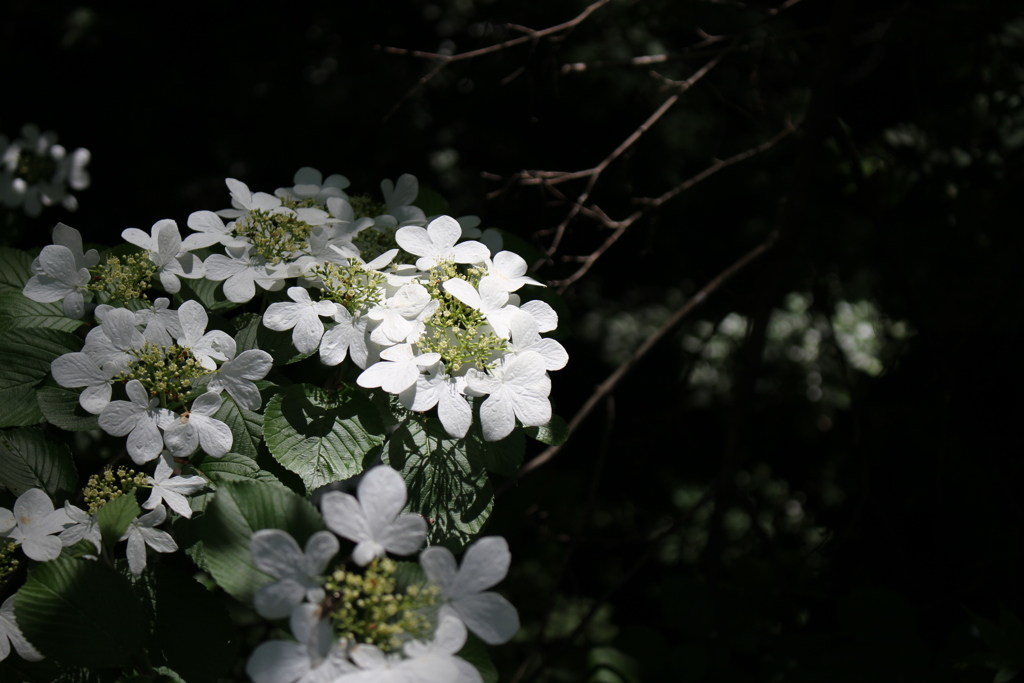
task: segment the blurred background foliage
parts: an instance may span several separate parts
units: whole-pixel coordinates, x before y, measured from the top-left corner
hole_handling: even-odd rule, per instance
[[[684,80],[716,56],[721,60],[599,177],[588,202],[618,220],[714,163],[760,144],[794,121],[798,129],[769,150],[722,170],[644,215],[561,297],[559,335],[572,360],[554,379],[555,410],[568,420],[603,380],[719,272],[765,240],[774,245],[695,309],[641,360],[547,465],[501,490],[488,531],[509,538],[515,562],[502,590],[520,610],[524,630],[493,655],[503,681],[1008,681],[1024,666],[1022,532],[1020,418],[1024,148],[1024,5],[1006,0],[788,0],[610,0],[573,28],[448,66],[417,88],[438,62],[380,49],[389,46],[451,55],[481,48],[571,20],[588,6],[579,0],[415,0],[371,3],[299,2],[270,11],[223,2],[124,5],[8,0],[0,5],[0,53],[5,78],[0,130],[12,138],[27,121],[58,132],[64,145],[92,149],[91,182],[75,215],[53,207],[35,222],[8,216],[3,242],[31,250],[49,242],[47,230],[60,219],[98,243],[115,244],[122,229],[227,206],[226,176],[266,191],[288,184],[300,165],[349,176],[356,192],[376,193],[378,180],[409,172],[448,199],[452,215],[474,214],[535,252],[539,279],[563,281],[608,237],[609,229],[578,215],[551,259],[540,258],[569,208],[548,190],[510,182],[521,169],[576,171],[596,166],[674,92],[665,79]],[[575,197],[584,179],[557,186]]]

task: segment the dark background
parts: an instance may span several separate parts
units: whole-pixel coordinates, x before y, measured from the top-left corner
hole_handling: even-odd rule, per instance
[[[251,4],[175,3],[173,9],[9,0],[0,4],[0,64],[4,65],[0,131],[12,138],[27,121],[58,132],[63,145],[92,150],[91,182],[75,215],[51,207],[37,221],[9,220],[3,242],[24,248],[41,247],[58,219],[76,227],[91,241],[114,244],[123,229],[228,206],[225,176],[271,192],[305,164],[350,177],[354,191],[376,193],[379,180],[410,172],[449,200],[452,215],[478,214],[536,261],[569,208],[548,192],[508,181],[520,169],[581,170],[598,164],[672,93],[656,75],[682,80],[725,50],[721,61],[599,178],[589,199],[616,220],[713,163],[766,141],[794,120],[799,128],[769,150],[719,172],[639,219],[561,298],[558,337],[570,352],[570,365],[553,376],[555,411],[569,420],[601,382],[700,288],[751,249],[769,240],[772,248],[718,289],[642,358],[551,461],[502,491],[487,531],[510,539],[514,567],[501,589],[519,609],[524,629],[513,643],[492,650],[503,681],[1008,681],[1024,663],[1022,613],[1021,284],[1024,117],[1024,16],[1020,2],[806,0],[784,7],[762,2],[613,0],[572,29],[448,66],[421,88],[411,90],[436,62],[382,51],[377,46],[465,52],[523,35],[509,24],[540,30],[574,18],[587,3],[459,0],[359,3],[290,3],[268,13]],[[533,275],[557,285],[608,237],[609,229],[577,216],[557,251]],[[661,63],[630,66],[628,59],[665,54]],[[557,186],[574,197],[584,186],[577,181]]]

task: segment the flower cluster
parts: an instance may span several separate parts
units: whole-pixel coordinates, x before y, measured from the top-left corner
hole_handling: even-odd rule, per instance
[[[22,208],[28,216],[37,217],[44,207],[60,203],[69,211],[77,210],[77,200],[67,189],[82,190],[89,186],[90,178],[86,169],[91,157],[89,149],[79,148],[70,153],[62,146],[57,143],[57,135],[51,131],[42,132],[33,124],[26,124],[22,129],[20,137],[11,140],[0,134],[0,203],[9,208]]]
[[[382,464],[364,473],[355,496],[334,491],[323,496],[320,508],[329,531],[313,533],[302,550],[290,535],[278,529],[262,529],[252,535],[251,551],[254,564],[275,579],[255,593],[256,610],[267,619],[288,618],[293,641],[270,640],[256,647],[245,670],[256,683],[292,683],[318,680],[345,681],[396,680],[427,683],[475,683],[483,681],[477,669],[456,655],[465,643],[468,629],[490,645],[508,641],[520,628],[516,610],[501,595],[485,590],[504,579],[511,559],[506,542],[497,536],[480,539],[467,550],[460,568],[449,550],[436,545],[420,553],[420,565],[427,581],[402,584],[397,578],[398,564],[387,555],[408,556],[420,550],[426,538],[426,522],[418,514],[400,514],[408,498],[405,483],[396,471]],[[348,558],[332,566],[340,550],[339,536],[356,544]]]

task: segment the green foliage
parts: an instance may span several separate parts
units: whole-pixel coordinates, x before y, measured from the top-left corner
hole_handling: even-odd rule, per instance
[[[251,314],[240,316],[236,323],[241,326],[235,336],[237,347],[237,354],[249,349],[261,349],[271,354],[275,366],[287,365],[307,358],[310,354],[303,354],[297,351],[291,341],[292,334],[290,330],[282,332],[272,330],[262,325],[262,316]]]
[[[142,512],[133,494],[126,494],[118,497],[102,505],[96,513],[97,524],[100,530],[103,542],[106,546],[111,547],[118,541],[128,528],[130,524]]]
[[[46,380],[36,391],[36,398],[42,415],[48,423],[67,431],[86,431],[98,429],[98,416],[90,413],[82,408],[79,402],[79,396],[80,390],[61,387],[51,379]]]
[[[324,528],[322,519],[314,507],[300,496],[283,487],[257,481],[224,481],[219,486],[213,501],[197,522],[206,565],[217,584],[238,600],[250,602],[255,592],[272,578],[255,567],[249,549],[249,541],[252,533],[260,529],[275,528],[287,531],[301,544],[313,533]]]
[[[233,438],[232,448],[240,454],[250,458],[255,458],[258,453],[258,449],[263,439],[263,415],[240,407],[225,393],[221,406],[214,415],[214,418],[223,422],[230,428]]]
[[[384,425],[374,405],[361,392],[330,392],[308,384],[297,384],[284,389],[269,401],[265,415],[265,432],[267,445],[278,462],[301,477],[308,492],[328,483],[348,479],[362,471],[366,458],[384,442]]]
[[[18,623],[26,637],[46,656],[64,665],[92,667],[127,667],[142,655],[149,633],[142,607],[127,579],[103,563],[82,559],[59,558],[39,565],[30,570],[27,581],[17,594],[15,608]],[[110,619],[108,615],[117,615],[117,619]]]
[[[551,446],[558,446],[564,443],[568,439],[569,433],[568,424],[559,416],[553,415],[549,423],[538,427],[527,427],[523,428],[524,432],[529,436],[541,442]]]
[[[468,456],[466,441],[451,439],[437,418],[414,416],[404,421],[391,436],[383,454],[384,462],[400,472],[405,480],[409,495],[408,508],[424,516],[429,523],[429,539],[432,544],[442,544],[456,552],[479,535],[493,508],[493,492],[482,462],[474,464]]]
[[[41,488],[59,505],[74,493],[78,485],[78,474],[69,448],[48,431],[31,427],[0,431],[0,485],[18,495],[32,488]]]

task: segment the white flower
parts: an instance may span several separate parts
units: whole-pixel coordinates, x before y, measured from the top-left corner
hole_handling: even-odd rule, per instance
[[[504,597],[492,592],[483,592],[505,579],[511,559],[507,543],[502,537],[491,536],[479,539],[467,549],[462,559],[461,568],[457,568],[453,554],[444,546],[433,546],[421,552],[420,563],[428,578],[439,587],[444,604],[440,614],[442,619],[447,615],[457,616],[465,625],[485,642],[494,645],[508,641],[520,629],[517,611]]]
[[[368,356],[368,350],[366,341],[369,319],[364,316],[354,317],[345,307],[338,305],[333,318],[338,324],[326,331],[321,339],[320,346],[320,355],[322,363],[330,366],[337,365],[344,361],[347,355],[351,355],[353,361],[359,368],[365,368]]]
[[[386,179],[381,182],[381,189],[390,215],[394,217],[400,224],[411,223],[415,222],[421,224],[425,222],[425,215],[421,209],[412,205],[418,194],[418,182],[415,176],[408,174],[404,174],[399,177],[397,184],[393,184],[391,180]]]
[[[158,552],[169,553],[177,551],[178,547],[171,535],[164,531],[156,528],[166,520],[166,508],[162,504],[150,512],[139,517],[132,521],[120,540],[127,540],[127,557],[131,573],[138,577],[146,566],[146,545]]]
[[[254,606],[259,614],[270,619],[283,618],[291,614],[294,608],[305,600],[311,603],[321,603],[325,597],[322,574],[330,561],[339,550],[338,539],[329,531],[316,532],[307,539],[304,553],[290,534],[277,529],[261,529],[252,534],[250,548],[254,564],[262,571],[279,580],[262,586],[254,596]]]
[[[127,451],[135,463],[143,464],[159,456],[164,447],[163,437],[159,426],[174,418],[174,413],[164,408],[159,407],[159,398],[152,397],[138,380],[133,379],[125,385],[130,401],[111,401],[99,416],[99,426],[111,436],[127,436]]]
[[[43,490],[34,488],[26,491],[14,502],[13,514],[8,510],[0,507],[0,532],[21,545],[27,557],[39,561],[48,561],[56,559],[60,554],[62,546],[60,539],[53,535],[63,531],[71,522],[64,509],[55,510],[52,502],[49,497]]]
[[[362,372],[357,378],[357,384],[365,388],[380,387],[388,393],[399,394],[415,385],[422,369],[429,367],[440,360],[440,354],[432,352],[414,356],[411,344],[400,344],[381,351],[380,355],[383,360],[374,364]]]
[[[344,176],[337,174],[333,174],[324,179],[320,171],[311,167],[302,167],[293,176],[294,187],[288,188],[278,188],[274,194],[279,197],[300,201],[311,198],[319,205],[323,205],[331,198],[343,198],[347,196],[344,189],[350,186],[350,181]]]
[[[419,670],[438,670],[448,665],[453,666],[457,671],[457,676],[439,680],[449,681],[453,683],[482,683],[482,676],[474,666],[456,655],[464,645],[467,638],[466,627],[459,618],[451,615],[445,615],[440,620],[432,641],[428,642],[416,641],[409,641],[403,647],[404,652],[410,661],[410,666]]]
[[[390,552],[400,555],[408,555],[416,552],[422,545],[427,535],[427,524],[421,516],[414,514],[399,515],[407,500],[407,493],[405,483],[400,474],[384,464],[371,469],[364,474],[357,488],[358,500],[349,494],[338,492],[330,492],[323,496],[321,503],[322,514],[328,527],[337,534],[357,543],[352,559],[361,566],[367,565],[376,557],[380,557]]]
[[[177,293],[181,288],[179,276],[193,279],[204,277],[205,269],[199,258],[188,252],[203,246],[201,237],[191,236],[183,242],[176,222],[170,219],[162,219],[152,226],[150,235],[136,228],[125,229],[121,236],[127,241],[140,247],[148,252],[148,257],[157,267],[161,283],[165,290],[172,294]]]
[[[407,392],[400,395],[404,406],[413,411],[422,412],[437,406],[439,418],[450,436],[460,439],[466,435],[472,422],[472,411],[464,394],[466,383],[465,377],[452,377],[445,374],[443,364],[439,363],[433,375],[418,375],[415,394],[410,402]]]
[[[555,340],[540,337],[536,320],[531,315],[520,312],[511,318],[510,323],[511,338],[510,349],[512,353],[517,355],[530,351],[536,352],[544,359],[545,369],[549,371],[555,371],[564,368],[568,360],[568,355],[563,346]]]
[[[188,227],[198,232],[188,237],[196,244],[198,248],[211,246],[217,243],[236,245],[243,245],[245,240],[231,237],[232,228],[226,225],[221,217],[211,211],[204,210],[193,212],[189,217],[187,223]]]
[[[312,301],[307,289],[300,287],[290,287],[287,293],[294,303],[278,302],[271,304],[264,313],[263,324],[271,330],[280,331],[292,329],[293,344],[300,353],[310,354],[317,350],[324,332],[324,326],[319,317],[333,317],[339,305],[329,300]]]
[[[12,645],[20,657],[27,661],[36,662],[44,659],[43,655],[24,637],[15,619],[14,604],[16,595],[12,595],[5,600],[0,608],[0,661],[4,660],[9,656]]]
[[[58,223],[54,228],[52,238],[54,244],[64,246],[71,250],[78,268],[91,268],[99,263],[99,252],[95,249],[84,251],[82,238],[79,231],[62,223]]]
[[[191,508],[185,496],[202,490],[206,485],[205,479],[199,475],[173,476],[174,470],[167,458],[161,456],[158,460],[154,476],[146,478],[152,489],[149,497],[141,507],[148,509],[154,509],[163,502],[182,517],[190,518],[192,513]]]
[[[418,283],[411,283],[403,286],[392,296],[370,310],[366,316],[372,320],[380,321],[380,325],[371,332],[371,340],[383,346],[405,343],[413,343],[423,330],[422,321],[430,317],[437,310],[439,303],[431,298],[429,293],[424,286]]]
[[[225,182],[230,192],[232,199],[232,209],[217,210],[217,215],[227,218],[237,218],[243,216],[249,211],[258,210],[270,213],[278,212],[282,207],[281,199],[272,195],[262,192],[252,193],[246,184],[236,179],[228,178]]]
[[[177,310],[169,309],[170,300],[165,297],[155,299],[152,306],[135,311],[136,324],[144,326],[143,338],[152,343],[162,346],[170,346],[175,338],[182,336],[182,330]]]
[[[329,222],[333,227],[333,233],[335,237],[344,240],[351,240],[356,234],[369,227],[374,225],[374,220],[368,217],[356,218],[354,210],[347,199],[338,197],[329,197],[326,203],[332,218]]]
[[[487,262],[487,277],[494,278],[509,292],[516,291],[525,284],[544,286],[543,284],[525,275],[527,268],[527,262],[516,253],[508,251],[501,251],[494,256],[493,261]]]
[[[244,303],[249,301],[256,295],[255,284],[270,292],[283,288],[283,282],[278,275],[269,269],[265,258],[257,254],[249,247],[233,247],[226,247],[227,255],[214,254],[208,257],[205,263],[206,271],[206,278],[212,281],[224,281],[224,293],[229,300],[236,303]]]
[[[429,223],[426,229],[416,226],[401,227],[395,234],[396,241],[405,251],[420,257],[416,263],[416,267],[423,271],[427,271],[439,262],[444,261],[469,264],[482,263],[491,255],[486,246],[476,241],[468,241],[455,245],[463,231],[457,221],[449,216],[440,216]]]
[[[218,392],[208,391],[193,401],[191,408],[186,415],[178,416],[172,412],[160,426],[164,431],[164,444],[174,457],[188,457],[201,445],[204,452],[211,457],[220,457],[229,452],[233,442],[233,435],[227,424],[212,417],[219,409],[223,400]]]
[[[334,640],[329,620],[319,618],[320,605],[298,605],[293,611],[290,618],[291,631],[299,642],[279,641],[268,641],[260,644],[253,652],[246,664],[246,672],[254,683],[332,683],[343,679],[343,674],[356,670],[346,658],[347,642]]]
[[[26,283],[22,293],[28,298],[41,303],[51,303],[62,300],[64,314],[70,318],[80,318],[84,313],[84,296],[91,278],[87,268],[78,266],[73,252],[67,247],[60,245],[49,245],[44,247],[37,260],[37,272]]]
[[[103,369],[88,355],[82,352],[75,352],[61,355],[51,363],[51,374],[56,382],[66,388],[85,387],[79,396],[79,402],[83,409],[93,414],[100,414],[110,401],[111,397],[113,378],[118,372],[113,368]]]
[[[87,336],[82,352],[90,357],[106,371],[117,373],[124,372],[137,360],[136,352],[144,346],[146,340],[138,329],[135,314],[130,310],[123,308],[112,308],[101,314],[97,307],[97,315],[102,321],[100,325],[92,329]]]
[[[64,509],[71,523],[58,535],[63,547],[71,546],[83,539],[91,541],[99,554],[101,550],[102,540],[101,533],[95,515],[90,515],[83,510],[66,501]]]
[[[529,314],[538,322],[538,332],[548,332],[557,328],[558,318],[556,313],[550,305],[541,300],[534,300],[524,303],[519,307],[521,311]]]
[[[207,371],[217,369],[216,361],[226,361],[235,356],[236,346],[234,339],[221,330],[213,330],[207,333],[208,313],[201,303],[190,300],[182,303],[177,312],[180,326],[180,335],[177,340],[178,346],[190,349],[194,356]]]
[[[480,417],[484,440],[489,441],[501,440],[514,429],[516,417],[525,426],[539,426],[549,423],[551,416],[551,406],[547,397],[550,393],[550,380],[545,371],[544,359],[534,351],[527,351],[519,355],[507,357],[487,374],[472,367],[466,376],[467,385],[470,390],[489,395],[480,407]]]
[[[511,317],[518,312],[518,308],[508,304],[509,298],[509,291],[499,282],[493,278],[484,277],[479,284],[479,290],[475,288],[467,281],[460,278],[452,278],[444,282],[443,286],[446,291],[460,301],[483,314],[498,337],[505,339],[509,338],[509,324]]]
[[[264,378],[271,368],[273,360],[269,353],[259,349],[249,349],[224,363],[211,377],[208,385],[208,392],[227,392],[238,406],[253,411],[258,410],[262,401],[257,387],[253,382]]]

